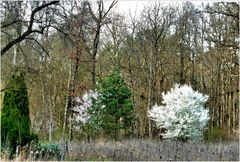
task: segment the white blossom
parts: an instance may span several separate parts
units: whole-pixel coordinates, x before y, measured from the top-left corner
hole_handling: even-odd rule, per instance
[[[176,84],[169,92],[162,94],[163,98],[163,102],[164,106],[154,105],[151,110],[149,110],[148,114],[151,120],[155,121],[157,128],[164,128],[166,131],[161,134],[164,138],[179,138],[195,140],[202,138],[203,131],[208,123],[209,119],[208,109],[204,109],[204,103],[208,100],[208,96],[193,90],[190,86],[186,85],[180,86]]]
[[[91,90],[87,91],[82,97],[75,97],[74,102],[75,100],[75,105],[73,109],[74,110],[73,119],[76,124],[75,123],[75,128],[78,129],[79,129],[79,125],[88,123],[88,122],[90,118],[90,114],[89,116],[88,110],[92,107],[93,101],[93,99],[97,99],[99,97],[99,93],[95,92]]]

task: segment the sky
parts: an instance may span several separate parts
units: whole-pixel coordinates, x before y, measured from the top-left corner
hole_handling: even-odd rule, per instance
[[[172,0],[118,0],[117,4],[115,8],[115,11],[119,13],[125,14],[129,14],[129,10],[132,17],[133,16],[134,16],[136,12],[136,16],[138,17],[143,9],[144,9],[144,6],[147,6],[152,5],[157,2],[160,2],[164,4],[171,4],[175,5],[176,4],[180,4],[184,2],[186,2],[186,0],[176,0],[170,1]],[[188,0],[191,2],[196,6],[198,6],[200,7],[202,3],[205,5],[209,3],[210,5],[214,2],[220,2],[218,1],[225,2],[239,2],[239,0]],[[105,0],[106,5],[107,4],[109,4],[113,1],[111,0]]]
[[[118,0],[116,7],[115,6],[115,11],[119,13],[125,14],[129,14],[129,11],[132,16],[134,16],[136,12],[136,14],[137,18],[139,16],[141,12],[144,8],[144,6],[150,6],[154,4],[155,3],[161,2],[163,4],[171,4],[175,5],[176,4],[180,4],[184,2],[185,1],[179,1],[161,0],[137,0]],[[201,3],[208,4],[206,3],[211,3],[214,1],[207,0],[203,0],[201,1],[191,1],[194,5],[199,6],[201,6]],[[112,1],[109,0],[105,2],[110,4]]]

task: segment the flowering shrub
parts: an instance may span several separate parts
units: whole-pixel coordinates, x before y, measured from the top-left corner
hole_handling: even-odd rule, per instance
[[[92,107],[93,103],[93,99],[97,99],[99,95],[98,93],[91,90],[87,91],[82,97],[76,97],[75,100],[75,105],[73,109],[74,111],[73,119],[76,123],[76,127],[78,127],[79,123],[80,125],[82,124],[84,125],[89,122],[90,117],[89,110]]]
[[[154,105],[149,112],[149,116],[156,124],[158,128],[164,128],[165,132],[161,134],[164,138],[175,139],[188,140],[186,139],[194,140],[202,139],[203,131],[209,120],[208,110],[204,108],[204,103],[208,100],[208,96],[195,91],[190,87],[186,85],[181,86],[175,85],[170,91],[165,94],[163,92],[163,102],[164,106]]]

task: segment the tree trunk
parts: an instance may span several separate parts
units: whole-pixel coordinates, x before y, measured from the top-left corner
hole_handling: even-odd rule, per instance
[[[13,60],[13,65],[15,68],[16,64],[17,52],[17,48],[15,44],[14,49],[13,55],[14,53]]]
[[[92,83],[93,87],[95,86],[96,82],[96,59],[98,48],[100,37],[101,24],[101,20],[98,20],[97,24],[97,28],[93,44],[93,48],[92,59]]]
[[[49,104],[50,112],[50,119],[49,132],[49,142],[53,141],[52,140],[53,126],[53,110],[51,100],[51,95],[50,97],[49,101],[50,100]]]
[[[154,53],[150,52],[150,56],[149,67],[149,74],[148,89],[148,107],[147,112],[151,109],[152,105],[152,95],[153,91],[152,93],[153,86],[152,83],[153,85],[153,64],[152,66],[153,62],[153,54]],[[151,122],[150,118],[148,118],[148,135],[151,140],[152,137]]]
[[[235,109],[234,103],[235,99],[235,96],[233,91],[232,96],[231,104],[232,112],[233,120],[232,118],[233,122],[232,120],[233,125],[232,123],[232,127],[235,131],[236,127],[236,117],[235,112],[236,114]]]
[[[67,94],[65,103],[64,114],[63,130],[62,136],[64,142],[65,140],[66,142],[66,134],[67,128],[68,112],[68,108],[70,99],[71,87],[72,70],[72,61],[70,61],[69,74],[68,82],[67,87],[68,91],[67,89]]]
[[[140,101],[141,97],[140,99],[141,90],[141,86],[140,73],[141,68],[140,61],[140,56],[138,53],[137,58],[138,67],[137,72],[137,76],[136,80],[137,84],[137,93],[136,108],[139,109],[140,109]],[[142,120],[140,119],[141,117],[139,113],[137,116],[138,119],[139,117],[139,120],[136,120],[136,126],[137,124],[136,129],[136,132],[139,132],[137,130],[138,130],[139,126],[139,121],[140,121]],[[140,128],[140,134],[142,137],[142,126]],[[143,124],[140,122],[140,126],[141,125]],[[138,133],[134,133],[136,134]]]
[[[180,54],[180,68],[179,71],[180,69],[179,73],[179,77],[181,86],[183,83],[184,85],[184,55],[183,44],[181,44],[181,45],[180,49],[181,47]]]
[[[231,124],[231,120],[232,116],[231,118],[232,113],[231,108],[231,94],[230,92],[227,96],[227,101],[228,115],[228,136],[230,139],[232,126]]]

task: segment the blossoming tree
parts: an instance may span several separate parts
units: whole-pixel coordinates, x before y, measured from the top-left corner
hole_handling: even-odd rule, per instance
[[[204,103],[208,100],[208,96],[193,90],[190,86],[186,85],[180,86],[176,84],[169,92],[162,94],[163,98],[163,102],[164,106],[154,105],[148,114],[150,118],[155,122],[157,127],[165,130],[161,135],[165,138],[169,139],[192,140],[198,140],[202,138],[204,129],[205,129],[209,119],[208,109],[204,109]]]
[[[76,97],[75,100],[75,105],[73,109],[74,112],[73,117],[73,121],[75,122],[74,127],[75,129],[79,130],[81,126],[87,124],[89,122],[90,118],[90,116],[89,111],[93,104],[93,100],[96,100],[98,98],[99,94],[99,93],[92,91],[94,90],[89,90],[89,91],[85,93],[82,97]]]

